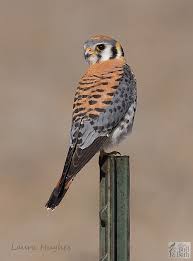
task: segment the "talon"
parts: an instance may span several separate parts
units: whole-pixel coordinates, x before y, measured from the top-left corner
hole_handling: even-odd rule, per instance
[[[113,151],[108,153],[103,150],[100,151],[99,160],[99,165],[102,166],[103,165],[105,161],[108,156],[116,156],[118,154],[120,157],[121,155],[121,153],[117,151]]]
[[[100,156],[101,158],[105,156],[110,156],[117,155],[117,154],[121,156],[121,153],[117,151],[113,151],[108,153],[103,150],[100,151]]]
[[[121,157],[121,153],[117,151],[113,151],[107,154],[111,155],[115,155],[119,154]]]

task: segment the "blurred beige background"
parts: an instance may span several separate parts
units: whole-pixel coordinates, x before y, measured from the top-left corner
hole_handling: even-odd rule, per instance
[[[55,212],[50,214],[45,210],[44,205],[61,173],[67,150],[73,95],[79,79],[86,67],[83,57],[82,45],[89,36],[98,33],[112,35],[122,43],[128,63],[132,66],[138,80],[138,108],[133,133],[118,149],[124,154],[130,154],[131,161],[131,261],[160,261],[167,260],[168,241],[193,241],[193,83],[193,1],[189,0],[109,1],[94,1],[8,0],[0,0],[0,117],[1,121],[0,142],[0,199],[1,211],[0,234],[0,258],[5,261],[16,260],[37,260],[94,261],[98,260],[98,192],[99,187],[98,156],[94,157],[76,178],[67,195]],[[59,243],[71,246],[71,251],[12,251],[11,244],[23,244],[40,246],[40,244],[55,245]]]

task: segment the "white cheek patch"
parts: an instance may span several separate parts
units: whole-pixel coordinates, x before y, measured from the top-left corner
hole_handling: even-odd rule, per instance
[[[109,60],[112,54],[111,48],[113,47],[110,45],[106,45],[106,47],[102,53],[101,52],[101,57],[100,61],[104,61]]]
[[[90,64],[95,64],[97,62],[98,58],[96,55],[91,55],[88,60]]]

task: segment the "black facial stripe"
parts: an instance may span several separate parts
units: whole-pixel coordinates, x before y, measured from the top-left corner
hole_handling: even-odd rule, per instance
[[[111,55],[110,59],[112,59],[116,58],[117,54],[117,50],[115,46],[112,46],[111,51],[112,55]]]
[[[113,59],[117,57],[117,48],[114,46],[112,46],[111,49],[111,55],[110,59]]]
[[[122,46],[121,49],[122,56],[124,56],[124,52]]]
[[[100,61],[102,57],[101,54],[97,54],[97,59],[98,57],[97,62],[99,62]]]

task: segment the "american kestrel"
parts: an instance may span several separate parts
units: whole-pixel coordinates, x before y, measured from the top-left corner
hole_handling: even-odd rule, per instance
[[[54,189],[46,205],[47,208],[52,210],[59,204],[66,193],[72,181],[76,175],[93,156],[99,151],[104,153],[104,149],[112,145],[118,144],[131,131],[133,124],[135,114],[137,98],[136,85],[135,77],[129,66],[126,63],[123,50],[119,42],[107,36],[97,35],[86,41],[84,45],[84,55],[89,67],[80,80],[75,95],[73,109],[72,122],[70,136],[70,145],[61,178]]]

